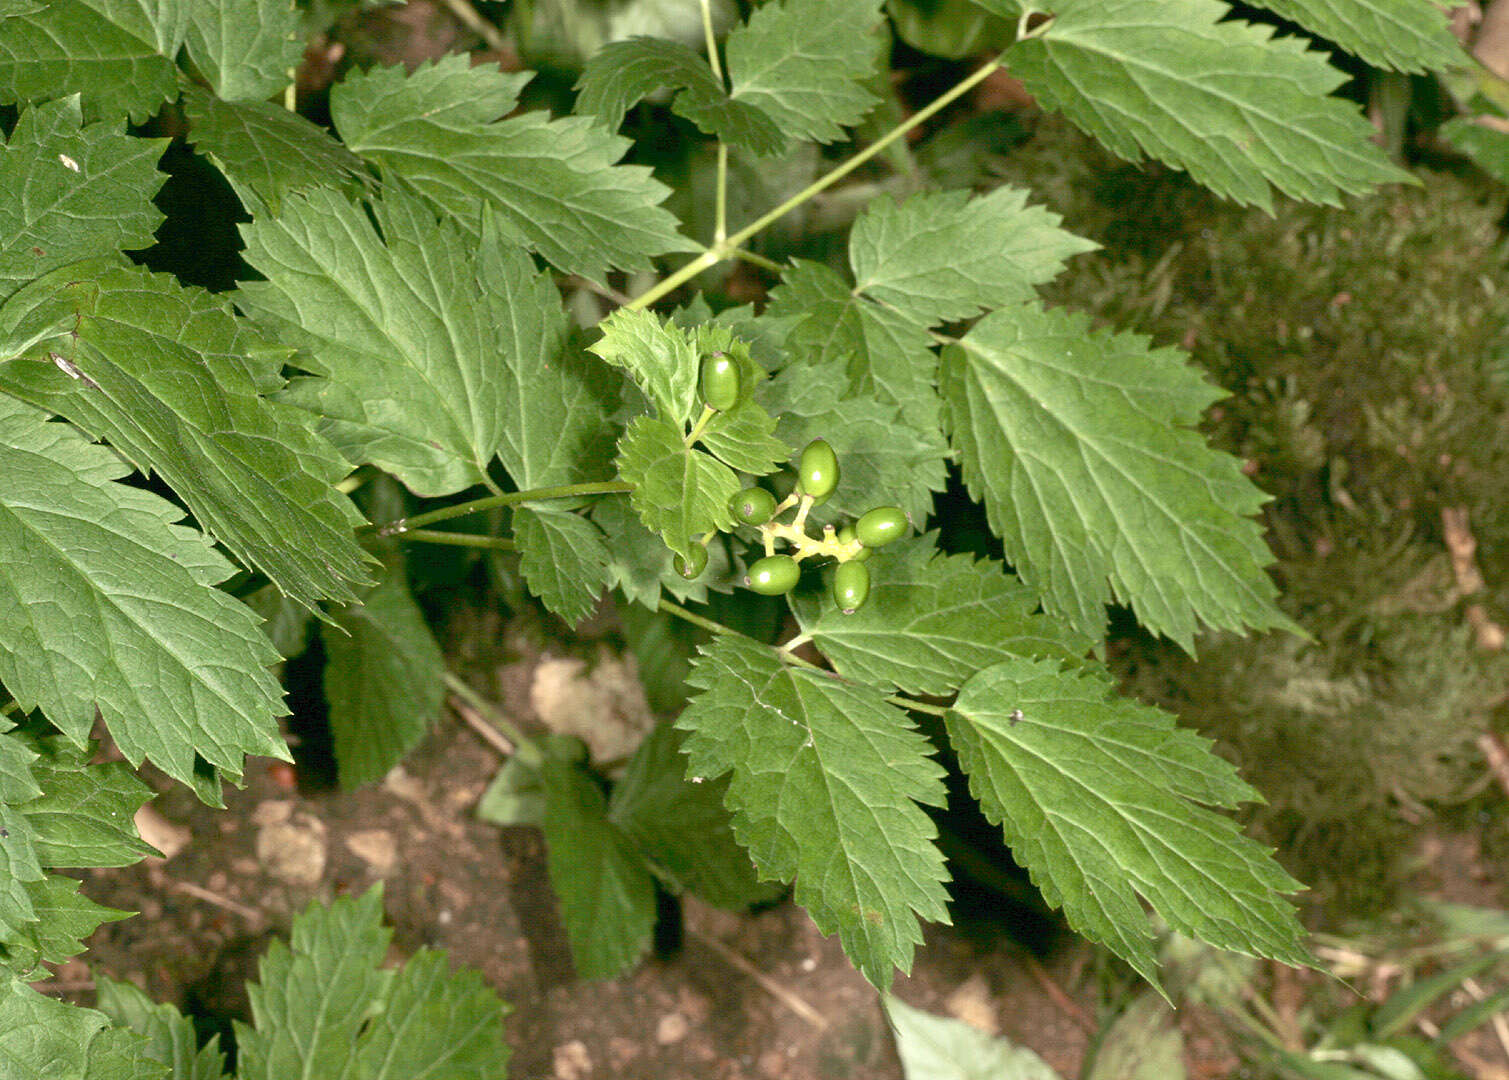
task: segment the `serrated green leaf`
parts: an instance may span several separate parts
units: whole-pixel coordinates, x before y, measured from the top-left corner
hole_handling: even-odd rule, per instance
[[[1054,5],[1052,26],[1019,42],[1008,53],[1009,68],[1047,108],[1059,110],[1118,156],[1134,162],[1144,153],[1187,171],[1196,181],[1237,202],[1271,210],[1270,185],[1298,199],[1337,206],[1342,194],[1360,194],[1382,183],[1415,182],[1408,173],[1391,164],[1372,138],[1373,130],[1352,104],[1328,96],[1345,78],[1299,38],[1274,38],[1272,28],[1224,20],[1230,9],[1216,0],[1065,0]]]
[[[701,364],[692,337],[676,325],[666,323],[654,312],[624,307],[614,311],[597,326],[602,336],[588,349],[609,364],[627,371],[663,421],[684,426],[701,407],[696,399]]]
[[[990,521],[1019,575],[1043,596],[1046,606],[1092,637],[1103,636],[1105,605],[1113,599],[1131,605],[1142,624],[1191,650],[1199,623],[1225,629],[1294,627],[1271,602],[1276,590],[1262,569],[1272,558],[1252,517],[1267,497],[1241,473],[1237,460],[1210,448],[1194,429],[1202,410],[1221,395],[1174,349],[1149,349],[1147,339],[1131,334],[1092,333],[1084,316],[1033,305],[1001,310],[983,318],[957,346],[944,352],[942,386],[951,433],[971,495],[983,501]]]
[[[626,111],[648,95],[662,91],[675,91],[671,110],[696,124],[704,132],[760,157],[778,153],[786,144],[785,136],[773,119],[749,102],[732,99],[698,52],[679,42],[646,36],[607,43],[589,61],[576,87],[579,92],[576,108],[579,113],[598,116],[612,132],[618,130]]]
[[[803,630],[841,675],[914,694],[945,695],[975,672],[1010,657],[1047,658],[1072,662],[1084,657],[1093,645],[1092,640],[1037,612],[1038,598],[996,562],[938,552],[934,534],[889,546],[869,564],[872,583],[867,601],[852,614],[844,615],[825,593],[793,597],[792,608]]]
[[[451,972],[445,952],[422,948],[404,963],[387,994],[382,1009],[362,1036],[354,1061],[355,1074],[365,1080],[408,1080],[420,1078],[465,1077],[469,1080],[504,1080],[510,1051],[503,1039],[502,1018],[507,1009],[477,971],[469,968]]]
[[[66,756],[54,762],[40,761],[32,768],[45,793],[17,808],[27,819],[36,855],[45,866],[81,868],[128,866],[157,851],[140,838],[133,821],[136,811],[154,794],[122,761],[85,765]]]
[[[856,124],[879,100],[862,84],[876,69],[883,37],[873,32],[881,21],[880,0],[783,0],[757,8],[745,25],[730,31],[725,44],[733,101],[749,103],[773,119],[783,133],[801,139],[830,143],[843,137],[843,128]]]
[[[201,1048],[192,1022],[171,1004],[156,1004],[141,990],[129,982],[118,982],[98,973],[94,977],[99,997],[97,1008],[118,1026],[129,1028],[144,1038],[143,1055],[169,1067],[172,1080],[221,1080],[225,1075],[224,1055],[218,1048],[218,1035],[212,1036],[206,1045]]]
[[[715,540],[708,546],[709,560],[707,569],[694,581],[688,581],[675,571],[673,553],[637,516],[627,495],[615,495],[596,500],[591,512],[592,519],[606,535],[614,538],[608,570],[613,587],[621,590],[626,598],[635,604],[655,609],[664,590],[680,601],[702,602],[707,599],[709,587],[729,593],[732,567],[725,544]]]
[[[303,46],[299,12],[290,0],[195,0],[189,7],[190,16],[186,40],[187,54],[219,98],[229,102],[264,99],[290,85],[292,71],[301,61]]]
[[[889,985],[894,968],[909,970],[915,944],[922,942],[918,918],[947,922],[944,860],[933,843],[937,829],[918,804],[943,805],[942,769],[931,759],[929,746],[904,712],[886,703],[879,688],[843,680],[826,672],[785,665],[774,650],[747,639],[723,636],[704,649],[689,680],[698,690],[676,725],[688,733],[684,746],[691,776],[709,780],[732,772],[727,797],[735,834],[764,876],[795,883],[795,897],[824,934],[837,932],[851,961],[880,989]]]
[[[127,137],[119,120],[83,125],[79,98],[72,96],[22,111],[8,140],[0,148],[0,230],[0,300],[9,296],[21,285],[49,271],[105,251],[135,250],[150,247],[163,216],[151,203],[166,177],[154,168],[168,140]]]
[[[1098,245],[1058,228],[1062,217],[1041,207],[1027,207],[1027,191],[1004,186],[972,199],[966,190],[918,194],[899,204],[883,197],[870,203],[854,224],[849,243],[850,259],[856,279],[855,289],[927,326],[972,317],[984,310],[1035,298],[1034,287],[1056,278],[1068,257],[1096,249]]]
[[[44,880],[44,871],[32,843],[30,824],[18,810],[6,804],[0,804],[0,830],[5,834],[0,845],[0,941],[6,942],[24,932],[27,924],[36,924],[38,917],[29,886]]]
[[[607,818],[607,802],[593,781],[579,767],[548,757],[540,769],[545,791],[544,829],[551,885],[558,898],[577,974],[586,979],[613,978],[625,973],[645,954],[651,943],[656,911],[654,885],[649,870],[625,834]]]
[[[240,777],[245,753],[289,758],[274,719],[283,712],[281,689],[265,668],[278,659],[249,609],[215,588],[233,569],[200,534],[172,523],[182,516],[181,509],[143,490],[114,483],[130,471],[118,456],[12,399],[0,397],[0,549],[8,553],[0,571],[0,680],[25,710],[38,707],[79,746],[85,744],[98,707],[123,754],[134,766],[149,758],[180,782],[192,783],[196,753],[234,780]]]
[[[44,5],[0,20],[0,103],[36,103],[80,93],[88,113],[113,118],[125,112],[139,124],[177,94],[177,72],[172,60],[182,42],[191,5],[183,0],[50,0]]]
[[[1004,1038],[994,1038],[960,1020],[933,1015],[913,1008],[891,995],[883,995],[882,1003],[893,1030],[905,1080],[1061,1080],[1058,1074],[1028,1048],[1015,1046]]]
[[[300,350],[298,363],[315,374],[292,382],[283,399],[323,416],[323,430],[350,459],[387,469],[418,495],[440,497],[482,482],[502,439],[503,369],[491,328],[509,322],[508,297],[490,289],[477,273],[471,243],[450,223],[436,221],[427,204],[392,187],[371,207],[376,226],[363,207],[326,188],[289,196],[278,218],[264,216],[244,227],[245,259],[268,279],[242,285],[236,301]],[[483,243],[502,243],[494,232]]]
[[[381,926],[382,892],[379,885],[357,898],[341,897],[325,908],[313,903],[293,923],[291,945],[275,939],[259,963],[260,984],[248,984],[254,1027],[235,1023],[239,1080],[287,1080],[291,1077],[346,1077],[361,1029],[391,981],[392,972],[377,970],[386,953],[390,932]]]
[[[445,660],[400,571],[391,569],[383,581],[363,598],[363,603],[333,612],[338,631],[324,636],[327,659],[324,682],[340,782],[346,790],[383,778],[422,737],[439,716],[444,693]]]
[[[85,951],[84,941],[102,924],[131,917],[133,913],[99,905],[78,891],[81,882],[61,875],[48,875],[42,879],[26,883],[26,887],[37,921],[24,925],[15,937],[7,938],[3,943],[4,956],[0,964],[23,978],[46,978],[46,970],[39,966],[43,963],[61,963]]]
[[[635,486],[629,498],[642,523],[653,532],[659,533],[668,548],[686,558],[696,537],[711,531],[725,531],[734,525],[727,503],[741,487],[736,474],[725,465],[697,449],[686,447],[679,429],[658,418],[642,416],[634,421],[620,441],[617,467],[620,478]]]
[[[161,1064],[144,1055],[144,1041],[132,1032],[108,1028],[108,1018],[99,1012],[70,1005],[40,993],[21,982],[0,980],[0,1080],[122,1080],[168,1080],[169,1074]]]
[[[43,791],[33,775],[32,768],[39,755],[25,740],[10,733],[15,729],[15,723],[0,715],[0,803],[19,804],[41,795]]]
[[[0,366],[0,389],[71,421],[93,435],[104,438],[140,470],[156,472],[188,504],[200,527],[311,610],[322,598],[349,599],[368,578],[369,559],[352,537],[361,516],[333,486],[350,468],[310,427],[302,413],[261,395],[280,382],[277,361],[251,327],[234,317],[225,299],[140,269],[98,261],[63,268],[23,288],[0,308],[0,337],[12,345],[4,354],[17,357]]]
[[[257,199],[273,216],[280,212],[286,195],[316,187],[333,187],[353,196],[360,193],[360,181],[365,171],[364,163],[323,129],[279,104],[261,101],[227,102],[196,87],[186,88],[183,101],[190,127],[187,137],[198,152],[210,158],[236,189],[243,202],[253,208]]]
[[[553,121],[537,110],[500,120],[513,107],[528,76],[509,76],[458,53],[408,72],[397,66],[351,75],[331,90],[332,117],[347,147],[401,177],[470,230],[478,226],[482,204],[492,204],[513,232],[558,268],[602,283],[609,268],[635,270],[650,267],[650,256],[695,249],[677,230],[674,218],[659,206],[669,192],[646,167],[618,165],[630,142],[608,132],[590,117],[571,117]]]
[[[603,533],[585,517],[573,513],[542,508],[520,507],[513,512],[513,533],[521,558],[520,569],[532,592],[554,613],[573,626],[594,609],[600,596],[611,584],[610,564],[612,555]]]
[[[727,777],[694,782],[687,779],[687,759],[681,752],[683,734],[670,724],[659,724],[641,742],[619,782],[613,786],[608,818],[626,833],[659,876],[678,892],[688,890],[714,905],[735,910],[774,899],[785,889],[781,882],[759,881],[749,856],[736,842],[724,801],[728,786]]]
[[[1431,0],[1261,0],[1263,6],[1377,67],[1412,73],[1458,66],[1465,61],[1464,51],[1452,33],[1446,11]]]
[[[1111,949],[1157,987],[1157,968],[1141,897],[1174,929],[1222,948],[1303,966],[1309,963],[1295,912],[1282,896],[1299,888],[1262,847],[1242,835],[1234,823],[1205,806],[1228,806],[1257,797],[1203,738],[1175,726],[1172,715],[1115,695],[1111,678],[1101,671],[1062,669],[1054,662],[1012,659],[984,670],[967,681],[945,719],[950,741],[987,818],[1002,826],[1014,858],[1027,868],[1048,904],[1062,908],[1072,928]]]

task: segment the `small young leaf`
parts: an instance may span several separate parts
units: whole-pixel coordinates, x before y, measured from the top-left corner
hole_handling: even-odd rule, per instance
[[[686,558],[695,537],[713,530],[726,531],[734,523],[728,508],[729,499],[741,488],[737,475],[727,466],[699,450],[687,448],[678,429],[660,419],[642,416],[636,419],[620,441],[617,463],[619,477],[635,486],[630,496],[631,504],[647,528],[660,534],[668,548]]]
[[[798,138],[830,143],[843,137],[843,128],[857,123],[879,100],[862,84],[878,64],[882,36],[872,32],[881,20],[880,0],[783,0],[757,8],[745,26],[735,28],[727,37],[726,51],[733,101],[751,104],[773,119],[784,133]]]
[[[532,592],[539,597],[548,609],[573,627],[594,609],[600,596],[611,584],[610,563],[613,556],[601,530],[585,517],[575,513],[543,508],[519,507],[513,513],[513,534],[521,555],[520,569]]]
[[[1391,163],[1371,138],[1372,130],[1353,104],[1328,96],[1345,78],[1299,38],[1274,38],[1273,29],[1225,19],[1230,9],[1216,0],[1065,0],[1054,5],[1052,25],[1040,34],[1023,39],[1009,51],[1011,70],[1047,108],[1057,109],[1120,157],[1136,162],[1144,152],[1180,169],[1217,193],[1244,204],[1271,209],[1270,185],[1295,198],[1337,206],[1342,194],[1359,194],[1383,183],[1416,181]]]
[[[1451,31],[1446,11],[1431,0],[1264,0],[1261,5],[1377,67],[1413,73],[1457,67],[1466,61],[1464,50]]]
[[[656,908],[653,880],[643,860],[621,829],[607,818],[607,803],[598,787],[579,767],[549,757],[540,768],[546,794],[544,827],[551,885],[558,897],[577,975],[588,980],[621,976],[643,956],[651,944]]]
[[[1262,847],[1244,836],[1231,820],[1199,805],[1230,806],[1256,796],[1204,739],[1176,727],[1172,716],[1115,694],[1112,679],[1101,671],[1061,669],[1056,662],[1012,659],[983,670],[967,681],[945,719],[950,741],[987,817],[1004,828],[1006,842],[1051,905],[1062,907],[1072,928],[1116,952],[1153,985],[1158,985],[1150,931],[1139,895],[1174,929],[1222,948],[1303,966],[1309,963],[1295,911],[1281,896],[1299,888]]]
[[[225,1074],[224,1054],[218,1048],[218,1035],[212,1036],[205,1046],[200,1047],[193,1023],[171,1004],[156,1004],[141,990],[129,982],[116,981],[96,972],[95,979],[98,995],[98,1009],[109,1017],[117,1026],[131,1029],[146,1039],[143,1049],[144,1056],[169,1067],[172,1080],[222,1080]]]
[[[1004,1038],[994,1038],[960,1020],[933,1015],[913,1008],[888,993],[881,1001],[892,1026],[905,1080],[1061,1080],[1060,1076],[1029,1049],[1013,1045]]]
[[[600,323],[601,338],[589,347],[591,351],[609,364],[627,371],[663,420],[684,426],[701,407],[696,399],[700,362],[691,335],[674,324],[666,324],[653,312],[620,307]]]
[[[709,780],[732,772],[726,802],[733,815],[734,833],[763,875],[796,884],[795,897],[823,933],[837,932],[850,959],[878,988],[889,986],[894,968],[909,969],[915,945],[922,941],[917,918],[947,922],[944,860],[932,842],[937,830],[918,804],[943,805],[942,769],[931,759],[929,747],[904,712],[886,703],[881,689],[782,663],[775,650],[743,638],[724,635],[703,650],[689,681],[699,690],[676,724],[688,734],[683,747],[691,776]]]
[[[439,716],[444,691],[445,660],[400,571],[391,568],[384,580],[364,597],[362,603],[333,611],[337,632],[324,635],[327,658],[324,683],[340,783],[347,790],[381,779],[420,740]]]
[[[492,204],[513,232],[560,269],[601,283],[608,268],[648,269],[651,256],[694,249],[679,233],[674,218],[659,205],[669,192],[646,167],[617,165],[630,144],[586,116],[550,121],[542,111],[530,111],[504,120],[530,76],[506,75],[487,65],[473,66],[467,55],[455,54],[409,72],[397,66],[351,75],[331,89],[331,111],[336,126],[348,148],[408,181],[465,228],[477,228],[483,203]]]
[[[187,5],[190,19],[185,43],[189,57],[219,98],[229,102],[263,100],[288,85],[291,71],[299,64],[303,49],[299,10],[287,0],[195,0]]]
[[[1064,615],[1080,632],[1102,636],[1106,606],[1113,598],[1131,605],[1144,625],[1190,650],[1199,623],[1226,629],[1294,627],[1272,602],[1276,590],[1262,569],[1272,559],[1253,516],[1267,497],[1241,473],[1237,459],[1210,449],[1194,429],[1204,408],[1221,395],[1172,349],[1149,350],[1146,339],[1132,334],[1091,333],[1085,317],[1032,305],[1000,310],[982,319],[961,342],[944,353],[942,383],[952,441],[960,455],[970,493],[983,500],[990,521],[1022,579],[1042,594],[1049,611]]]

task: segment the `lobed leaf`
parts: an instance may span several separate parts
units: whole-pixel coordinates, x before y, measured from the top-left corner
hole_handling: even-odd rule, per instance
[[[195,0],[188,4],[189,20],[185,44],[191,61],[208,82],[218,98],[228,102],[262,100],[290,85],[292,71],[300,62],[304,47],[299,11],[290,0]]]
[[[1262,0],[1262,6],[1300,25],[1376,67],[1414,73],[1460,66],[1465,61],[1464,50],[1452,33],[1446,12],[1431,0]]]
[[[48,875],[39,880],[27,882],[25,888],[36,920],[20,927],[14,936],[4,939],[0,966],[22,980],[48,978],[48,971],[41,964],[60,964],[85,951],[85,942],[101,925],[131,917],[132,912],[103,907],[79,892],[80,881],[61,875]]]
[[[518,507],[513,512],[513,534],[521,556],[520,569],[531,592],[538,596],[549,610],[574,626],[594,610],[601,595],[611,584],[610,564],[613,556],[603,532],[589,520],[579,514],[540,507]]]
[[[1020,577],[1042,595],[1046,606],[1086,634],[1103,636],[1105,605],[1113,599],[1131,605],[1144,625],[1191,650],[1199,622],[1219,629],[1294,627],[1271,602],[1276,590],[1262,569],[1271,559],[1258,525],[1250,518],[1267,498],[1242,474],[1236,459],[1209,448],[1194,429],[1204,408],[1221,395],[1172,349],[1149,350],[1146,338],[1131,334],[1091,333],[1085,317],[1031,305],[993,312],[944,353],[942,385],[947,421],[971,495],[983,501],[990,521]]]
[[[406,1080],[430,1077],[465,1077],[469,1080],[505,1080],[510,1050],[503,1038],[501,1018],[507,1010],[476,969],[466,968],[452,972],[445,953],[427,948],[418,951],[398,970],[379,1013],[363,1033],[354,1057],[356,1073],[364,1080]]]
[[[1304,201],[1337,205],[1342,194],[1359,194],[1385,182],[1414,182],[1410,174],[1392,164],[1371,138],[1372,129],[1352,104],[1328,96],[1345,78],[1297,38],[1273,38],[1273,29],[1224,19],[1230,9],[1216,0],[1065,0],[1054,5],[1052,25],[1015,45],[1007,55],[1011,70],[1047,108],[1057,109],[1120,157],[1136,162],[1144,153],[1187,171],[1193,179],[1236,202],[1271,209],[1270,185]]]
[[[937,829],[919,805],[943,805],[942,769],[931,759],[929,747],[904,712],[887,703],[880,689],[782,662],[775,650],[742,637],[722,636],[703,649],[688,682],[699,690],[676,723],[685,732],[690,776],[709,780],[731,772],[726,802],[733,815],[733,832],[763,875],[796,884],[795,897],[823,933],[837,932],[849,957],[875,986],[886,988],[896,967],[908,971],[915,945],[921,941],[918,917],[947,922],[944,860],[933,843]]]
[[[144,856],[160,854],[141,839],[134,824],[134,815],[154,794],[122,761],[87,764],[85,754],[59,747],[32,767],[34,776],[43,789],[43,794],[16,807],[26,819],[32,845],[40,862],[47,866],[73,868],[121,867],[134,864]]]
[[[692,336],[674,324],[667,324],[657,315],[646,310],[621,307],[599,322],[601,337],[588,349],[612,366],[626,370],[662,419],[684,427],[701,408],[697,398],[700,361]]]
[[[1281,896],[1301,887],[1229,819],[1208,809],[1257,797],[1202,738],[1176,727],[1172,716],[1115,694],[1109,675],[1092,669],[1065,670],[1053,661],[1011,659],[985,669],[966,682],[946,718],[949,740],[988,819],[1002,826],[1014,857],[1026,867],[1048,903],[1063,908],[1072,928],[1111,949],[1157,987],[1157,967],[1141,897],[1173,928],[1221,948],[1303,966],[1309,963],[1294,910]]]
[[[635,486],[630,495],[631,504],[645,526],[661,536],[668,548],[686,557],[696,536],[730,529],[734,523],[727,504],[741,487],[737,475],[725,465],[701,451],[686,446],[680,430],[661,419],[643,416],[634,420],[620,441],[617,463],[619,478]]]

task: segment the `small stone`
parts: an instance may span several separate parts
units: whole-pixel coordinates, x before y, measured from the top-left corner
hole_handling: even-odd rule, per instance
[[[260,824],[255,843],[255,855],[267,873],[291,885],[311,887],[319,883],[323,877],[327,858],[327,831],[323,822],[307,812],[293,812],[291,804],[283,803],[283,809],[264,803],[254,811],[254,819]]]
[[[658,1043],[662,1045],[671,1045],[681,1041],[686,1037],[690,1029],[690,1024],[686,1017],[678,1012],[671,1012],[662,1017],[658,1022],[655,1036]]]
[[[553,1048],[553,1073],[557,1080],[584,1080],[592,1074],[593,1064],[586,1046],[581,1040],[573,1040]]]
[[[163,859],[171,859],[185,848],[192,838],[192,832],[187,828],[169,821],[148,802],[140,807],[134,816],[134,822],[141,839],[161,852]]]
[[[993,1036],[999,1033],[999,1024],[987,981],[982,973],[976,972],[963,982],[945,999],[944,1008],[951,1015],[985,1034]]]
[[[386,878],[395,870],[398,859],[396,842],[392,833],[385,829],[371,829],[352,832],[344,840],[346,848],[364,862],[376,877]]]

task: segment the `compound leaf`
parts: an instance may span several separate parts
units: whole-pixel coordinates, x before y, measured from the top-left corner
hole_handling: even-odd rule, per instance
[[[975,672],[1010,657],[1049,657],[1071,662],[1085,656],[1094,642],[1037,611],[1038,597],[995,562],[939,553],[935,545],[936,534],[888,546],[881,557],[870,563],[872,584],[865,604],[847,616],[824,594],[808,594],[794,598],[792,606],[802,628],[840,675],[916,694],[945,695]]]
[[[578,766],[547,756],[541,767],[545,798],[544,828],[551,885],[558,897],[577,975],[589,979],[618,977],[634,965],[650,946],[656,910],[653,880],[647,867],[624,832],[607,818],[607,803],[600,789]]]
[[[1373,130],[1352,104],[1328,96],[1345,78],[1299,38],[1273,38],[1273,29],[1224,19],[1230,10],[1217,0],[1066,0],[1055,5],[1052,26],[1019,42],[1008,54],[1011,70],[1047,108],[1058,109],[1117,155],[1136,162],[1143,152],[1186,171],[1201,184],[1240,203],[1271,209],[1270,185],[1298,199],[1337,206],[1343,193],[1357,194],[1388,182],[1414,182],[1409,174],[1391,164],[1371,138]]]
[[[946,718],[947,732],[974,794],[989,819],[1003,826],[1005,839],[1049,903],[1062,908],[1073,928],[1114,951],[1156,987],[1157,967],[1141,896],[1172,928],[1221,948],[1303,966],[1309,963],[1294,910],[1281,896],[1299,888],[1262,847],[1242,834],[1234,823],[1206,806],[1228,806],[1257,797],[1199,735],[1177,728],[1171,715],[1115,694],[1111,677],[1096,669],[1063,670],[1056,662],[1012,658],[980,672],[967,681]]]
[[[196,0],[188,5],[189,21],[186,39],[187,54],[219,98],[229,102],[264,99],[289,85],[291,70],[297,67],[303,52],[300,14],[290,0]]]
[[[684,746],[691,776],[711,779],[731,772],[727,797],[735,835],[764,876],[795,883],[795,897],[823,933],[837,932],[849,957],[875,986],[887,987],[894,968],[909,969],[914,948],[921,940],[918,918],[947,922],[944,860],[933,843],[937,830],[919,804],[943,805],[942,769],[930,758],[928,745],[904,712],[885,702],[881,689],[783,663],[774,650],[747,639],[723,635],[703,650],[688,681],[699,690],[676,724],[688,733]]]
[[[1027,207],[1027,191],[1005,186],[973,199],[966,190],[918,194],[900,203],[884,198],[873,201],[855,222],[848,245],[857,290],[927,326],[971,317],[989,309],[1034,298],[1034,287],[1057,277],[1068,257],[1096,249],[1097,245],[1058,228],[1061,217],[1041,207]]]
[[[630,144],[587,116],[549,120],[542,111],[530,111],[505,119],[528,76],[507,75],[458,53],[407,73],[402,67],[380,68],[350,76],[332,89],[331,108],[336,127],[349,149],[403,178],[467,228],[476,228],[484,202],[499,212],[511,231],[560,269],[601,283],[608,269],[648,269],[651,256],[694,249],[679,233],[673,216],[659,205],[669,192],[645,166],[617,165]]]
[[[594,609],[601,594],[611,585],[612,577],[609,568],[613,555],[601,530],[585,517],[575,513],[532,507],[518,507],[513,514],[513,534],[521,555],[520,569],[531,591],[553,612],[569,624],[575,625]]]
[[[179,508],[144,490],[115,483],[131,470],[117,455],[13,399],[0,397],[0,549],[8,553],[0,572],[0,679],[25,711],[38,707],[77,745],[84,745],[98,708],[123,754],[135,766],[147,757],[179,781],[192,784],[196,753],[234,780],[240,777],[245,753],[288,758],[274,718],[283,712],[280,687],[266,669],[278,659],[250,610],[214,587],[229,576],[233,568],[200,534],[172,523],[183,515]]]
[[[1446,11],[1430,0],[1262,0],[1262,6],[1300,25],[1377,67],[1412,73],[1458,67],[1465,61],[1464,51],[1452,33]]]
[[[79,97],[72,96],[22,111],[8,140],[0,144],[0,190],[8,196],[0,201],[0,299],[6,298],[24,283],[61,266],[108,251],[135,250],[152,246],[154,231],[164,216],[150,203],[166,177],[154,168],[168,140],[128,137],[119,121],[83,124]]]
[[[444,657],[409,589],[401,571],[391,568],[383,581],[364,596],[362,603],[333,611],[337,632],[325,635],[326,659],[324,682],[340,782],[347,790],[382,778],[420,740],[439,715],[444,693]]]
[[[620,478],[635,486],[629,498],[642,523],[653,532],[658,532],[670,549],[686,558],[696,537],[711,531],[725,531],[734,524],[727,504],[741,487],[734,471],[704,452],[686,446],[680,430],[659,418],[641,416],[634,421],[620,441],[617,465]]]
[[[184,500],[202,528],[244,562],[263,571],[286,594],[312,609],[322,598],[354,599],[353,587],[369,580],[369,558],[352,538],[360,514],[333,486],[350,468],[325,440],[312,433],[303,413],[262,395],[282,385],[277,358],[249,325],[234,317],[225,299],[136,268],[101,260],[62,268],[23,288],[0,309],[0,338],[8,339],[3,354],[17,357],[0,367],[0,389],[66,418],[96,437],[105,438],[140,470],[156,472]]]
[[[827,143],[843,138],[843,128],[857,123],[880,100],[863,84],[875,71],[884,38],[873,32],[881,20],[880,0],[784,0],[757,8],[746,24],[732,30],[725,41],[733,101],[752,105],[773,119],[781,131],[793,137]]]
[[[1144,625],[1191,650],[1198,622],[1226,629],[1293,627],[1271,602],[1276,590],[1262,569],[1272,558],[1252,518],[1267,497],[1242,474],[1236,459],[1211,449],[1194,429],[1204,408],[1221,395],[1172,349],[1149,350],[1147,339],[1131,334],[1092,333],[1084,316],[1028,305],[991,313],[943,355],[942,386],[951,434],[970,493],[983,501],[991,523],[1019,575],[1078,629],[1099,638],[1104,632],[1104,606],[1113,598],[1131,605]]]

